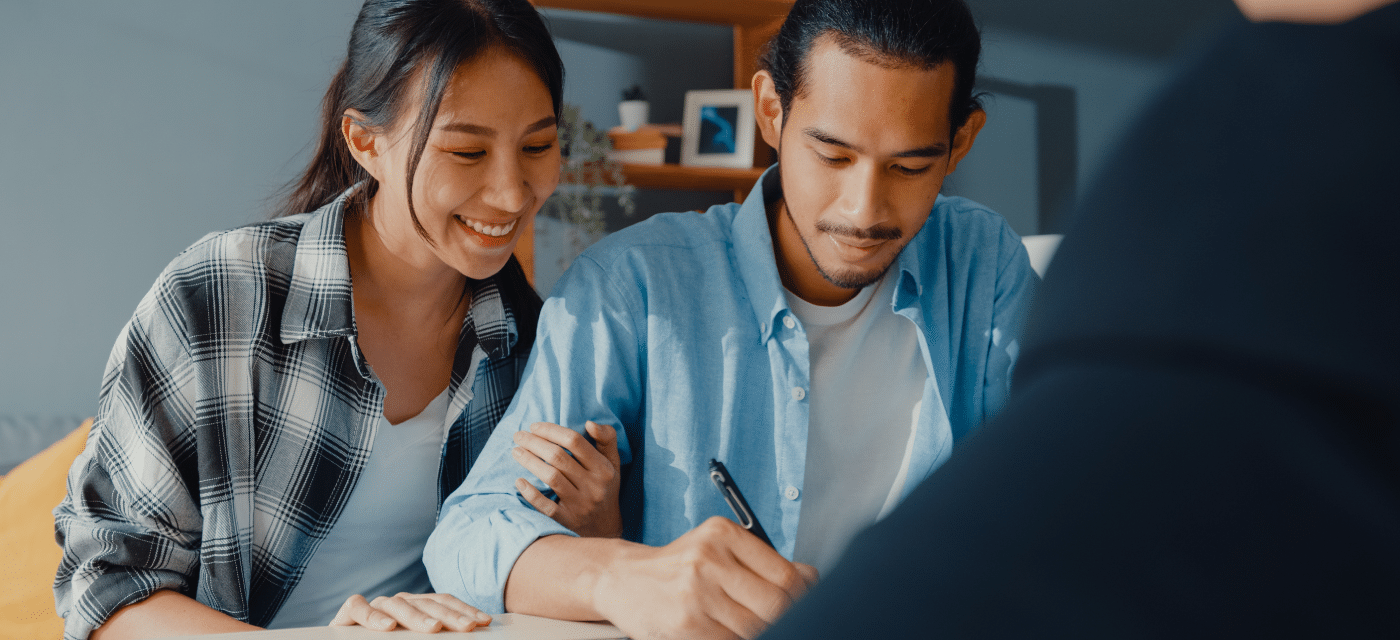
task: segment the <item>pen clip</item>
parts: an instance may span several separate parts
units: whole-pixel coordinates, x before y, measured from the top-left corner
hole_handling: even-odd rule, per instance
[[[739,525],[752,533],[772,548],[772,543],[735,482],[721,462],[711,458],[710,463],[710,478],[720,492],[723,498],[734,513]]]
[[[712,480],[720,490],[724,499],[734,513],[740,526],[747,530],[752,530],[754,520],[746,508],[746,504],[740,500],[733,486],[726,483],[724,476],[718,470],[712,470],[710,474]]]

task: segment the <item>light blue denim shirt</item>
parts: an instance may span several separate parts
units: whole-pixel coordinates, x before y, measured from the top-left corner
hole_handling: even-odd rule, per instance
[[[724,461],[780,553],[791,559],[799,523],[808,430],[809,347],[802,325],[787,304],[775,262],[765,205],[778,197],[777,168],[770,168],[744,203],[712,207],[707,213],[663,213],[606,238],[576,259],[543,307],[536,344],[518,394],[461,487],[448,497],[423,555],[433,586],[491,613],[502,612],[505,581],[521,552],[541,536],[573,533],[522,501],[512,483],[520,476],[546,488],[510,456],[513,433],[541,420],[580,429],[587,420],[622,427],[619,442],[624,467],[621,499],[626,539],[658,546],[668,544],[711,516],[732,514],[708,477],[708,460]],[[1019,238],[999,215],[967,199],[939,197],[926,224],[898,257],[892,275],[900,279],[889,305],[917,326],[928,377],[904,495],[949,457],[953,444],[997,411],[1006,397],[1020,329],[1037,280]],[[860,425],[852,425],[852,437],[860,437]]]

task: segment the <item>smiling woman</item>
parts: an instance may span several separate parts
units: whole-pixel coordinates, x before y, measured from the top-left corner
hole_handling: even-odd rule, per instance
[[[112,352],[87,447],[70,468],[67,496],[55,515],[64,554],[56,582],[57,604],[69,638],[147,637],[328,624],[422,631],[467,630],[491,620],[468,604],[431,590],[420,556],[442,499],[461,482],[515,391],[533,340],[540,302],[511,251],[559,180],[560,154],[556,140],[564,71],[547,29],[527,0],[367,0],[352,30],[347,57],[324,98],[319,144],[308,169],[290,186],[279,218],[206,237],[176,257],[138,307]],[[594,445],[572,434],[543,433],[521,446],[543,459],[575,458],[579,464],[559,469],[550,514],[583,534],[616,535],[617,486],[606,481],[618,465],[613,431],[593,424]]]

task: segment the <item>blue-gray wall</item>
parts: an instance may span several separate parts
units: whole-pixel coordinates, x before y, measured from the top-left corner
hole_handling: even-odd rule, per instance
[[[299,169],[315,126],[318,100],[340,56],[359,1],[353,0],[199,0],[45,0],[0,3],[0,110],[6,126],[0,151],[0,370],[0,414],[83,415],[94,413],[102,369],[117,333],[157,274],[172,257],[205,233],[265,218],[270,194]],[[654,121],[679,121],[684,90],[730,86],[730,34],[727,28],[549,11],[569,73],[565,96],[601,128],[617,124],[615,102],[621,89],[639,82],[651,95]],[[1055,83],[1075,90],[1079,181],[1087,181],[1127,118],[1162,77],[1165,49],[1126,51],[1116,43],[1035,33],[1012,21],[1010,28],[987,23],[984,73],[1017,83]],[[998,207],[1025,234],[1037,231],[1034,106],[1016,97],[998,97],[989,103],[990,123],[949,189]],[[653,192],[639,199],[640,213],[701,207],[717,194]],[[1005,16],[1009,0],[981,0]]]
[[[0,153],[0,395],[0,414],[83,415],[94,413],[101,372],[117,334],[161,268],[203,234],[264,218],[267,197],[291,175],[314,127],[319,99],[343,49],[358,3],[353,0],[240,0],[233,2],[166,0],[44,0],[0,2],[0,113],[5,124]]]

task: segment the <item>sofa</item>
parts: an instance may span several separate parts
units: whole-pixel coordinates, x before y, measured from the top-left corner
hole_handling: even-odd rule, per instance
[[[0,503],[0,639],[57,639],[62,637],[62,619],[55,614],[52,583],[62,553],[54,538],[52,510],[64,497],[66,472],[85,444],[90,422],[57,418],[35,419],[0,417]]]

